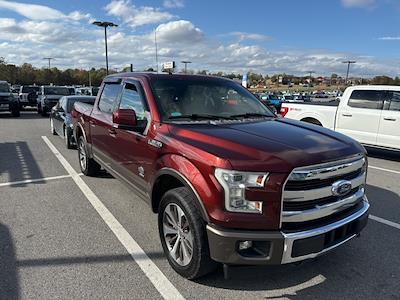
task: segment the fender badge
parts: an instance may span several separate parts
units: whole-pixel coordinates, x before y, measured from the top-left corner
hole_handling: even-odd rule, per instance
[[[163,146],[162,142],[156,140],[150,139],[148,140],[148,144],[159,149],[160,148]]]

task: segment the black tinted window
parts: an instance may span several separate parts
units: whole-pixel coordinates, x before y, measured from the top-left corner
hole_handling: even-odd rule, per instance
[[[122,95],[121,98],[120,108],[123,109],[131,109],[135,110],[137,120],[144,120],[145,118],[145,108],[143,103],[142,98],[137,90],[135,85],[130,84],[126,84]]]
[[[99,110],[100,110],[107,113],[112,113],[114,110],[117,98],[119,94],[121,89],[121,85],[119,84],[105,84],[98,106]]]
[[[389,104],[388,109],[389,110],[396,111],[400,111],[400,92],[396,91],[390,91],[389,93],[388,91],[388,96],[387,100]]]
[[[358,108],[375,109],[382,109],[383,103],[381,95],[382,95],[382,91],[366,90],[356,90],[352,92],[352,93],[349,100],[349,106]]]

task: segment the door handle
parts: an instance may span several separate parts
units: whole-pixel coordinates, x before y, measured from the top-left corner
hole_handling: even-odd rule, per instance
[[[395,118],[385,117],[384,116],[384,120],[389,121],[396,121],[396,119]]]
[[[113,128],[111,129],[108,130],[108,131],[110,135],[116,135],[117,133],[117,131]]]
[[[96,124],[93,120],[89,120],[89,123],[91,127],[95,127],[96,125]]]
[[[352,114],[344,113],[342,113],[342,116],[347,117],[352,117]]]

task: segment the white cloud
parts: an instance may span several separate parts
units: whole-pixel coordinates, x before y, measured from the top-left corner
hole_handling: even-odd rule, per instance
[[[183,8],[184,6],[184,1],[182,0],[164,0],[163,5],[164,7],[169,8]]]
[[[369,8],[373,6],[376,2],[376,0],[341,0],[341,2],[343,6],[348,8],[357,7],[363,7]]]
[[[152,7],[145,6],[137,7],[128,0],[112,0],[105,8],[107,14],[120,18],[123,22],[128,24],[133,27],[143,26],[143,25],[160,23],[171,20],[175,17],[168,12]]]
[[[377,38],[380,40],[389,41],[396,41],[400,40],[400,36],[386,36],[384,37]]]
[[[261,41],[268,41],[273,39],[269,36],[261,34],[254,33],[238,32],[232,32],[228,34],[228,35],[237,37],[239,42],[246,40]]]
[[[91,20],[91,14],[87,13],[86,14],[79,11],[73,11],[67,16],[71,19],[75,21],[78,21],[86,19],[87,20]]]
[[[52,20],[61,18],[65,18],[65,15],[61,12],[55,9],[45,6],[32,4],[15,2],[9,1],[0,0],[0,9],[5,9],[13,11],[29,19],[36,20]]]
[[[158,40],[163,41],[167,43],[190,43],[197,42],[201,41],[204,37],[203,33],[200,29],[195,27],[191,22],[184,20],[180,20],[178,21],[174,21],[164,24],[159,25],[156,30],[157,32],[157,36]]]

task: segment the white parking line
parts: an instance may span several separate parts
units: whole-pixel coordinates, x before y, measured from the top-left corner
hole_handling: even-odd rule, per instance
[[[155,287],[164,299],[185,299],[171,282],[166,277],[147,255],[139,245],[119,222],[111,213],[72,167],[46,136],[41,137],[72,178],[91,204],[128,252]]]
[[[0,187],[15,185],[32,183],[39,182],[45,182],[53,180],[61,179],[71,177],[71,175],[67,174],[69,175],[64,175],[49,177],[33,179],[29,179],[25,180],[17,181],[12,182],[0,183]]]
[[[374,169],[388,172],[396,174],[400,174],[400,171],[399,171],[388,169],[383,168],[372,166],[371,165],[367,167]]]
[[[400,229],[400,224],[384,219],[373,215],[369,215],[369,218],[373,220],[389,226],[393,227],[397,229]]]

